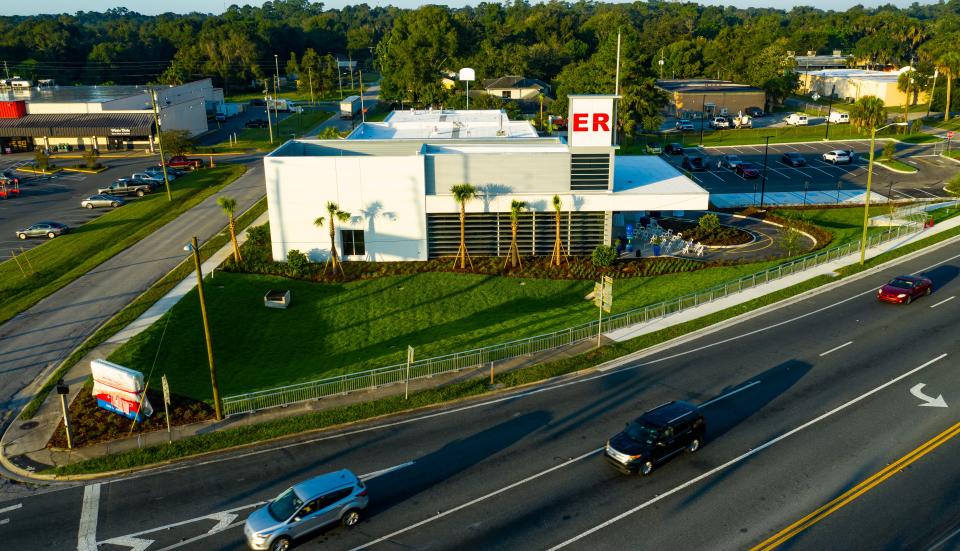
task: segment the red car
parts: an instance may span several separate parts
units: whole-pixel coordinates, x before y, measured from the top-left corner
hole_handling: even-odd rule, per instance
[[[185,156],[172,156],[168,162],[168,166],[175,168],[184,168],[193,169],[203,167],[203,161],[199,159],[192,159]]]
[[[933,282],[929,278],[914,276],[898,276],[879,289],[877,297],[879,301],[895,303],[904,303],[909,304],[916,298],[920,296],[929,295],[932,291]]]
[[[760,174],[759,170],[751,163],[743,162],[736,166],[735,171],[736,173],[746,179],[757,178]]]

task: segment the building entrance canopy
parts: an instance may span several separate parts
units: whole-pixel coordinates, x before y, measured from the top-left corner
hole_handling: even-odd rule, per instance
[[[91,136],[116,137],[148,136],[153,134],[153,117],[146,113],[98,113],[96,114],[31,114],[18,118],[0,119],[0,137],[74,137],[78,138]]]

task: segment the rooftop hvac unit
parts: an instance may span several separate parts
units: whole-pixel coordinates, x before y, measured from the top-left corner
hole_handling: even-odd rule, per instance
[[[833,57],[841,57],[841,50],[833,50]]]
[[[814,56],[816,55],[816,51],[807,51],[807,56]]]

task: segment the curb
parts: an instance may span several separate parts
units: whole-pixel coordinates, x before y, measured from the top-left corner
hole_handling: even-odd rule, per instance
[[[874,164],[883,168],[891,172],[902,174],[915,174],[919,172],[919,168],[912,171],[906,171],[898,169],[885,165],[882,161],[874,160]]]
[[[512,393],[520,393],[531,387],[543,386],[599,372],[604,372],[623,367],[632,362],[699,338],[712,334],[767,313],[799,302],[817,294],[834,289],[847,283],[857,281],[889,267],[937,250],[960,241],[959,235],[890,260],[857,273],[797,294],[774,303],[763,306],[652,346],[600,364],[565,374],[504,389],[492,390],[479,395],[471,396],[340,424],[238,445],[126,469],[78,475],[49,475],[27,472],[14,466],[12,470],[28,478],[46,481],[82,481],[100,479],[152,470],[207,457],[265,445],[285,440],[292,440],[308,435],[326,432],[333,433],[359,424],[372,423],[385,419],[440,409],[467,402],[478,401]],[[6,467],[9,463],[6,457],[0,452],[0,462]],[[802,280],[807,281],[815,276]]]

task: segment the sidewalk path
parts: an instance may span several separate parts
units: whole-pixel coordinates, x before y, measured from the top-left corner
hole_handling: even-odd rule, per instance
[[[203,242],[224,228],[226,220],[215,199],[223,194],[236,198],[238,211],[244,211],[264,195],[262,163],[253,163],[239,179],[149,236],[115,256],[29,309],[0,326],[0,429],[30,400],[47,374],[102,324],[185,258],[183,247],[195,235]]]

